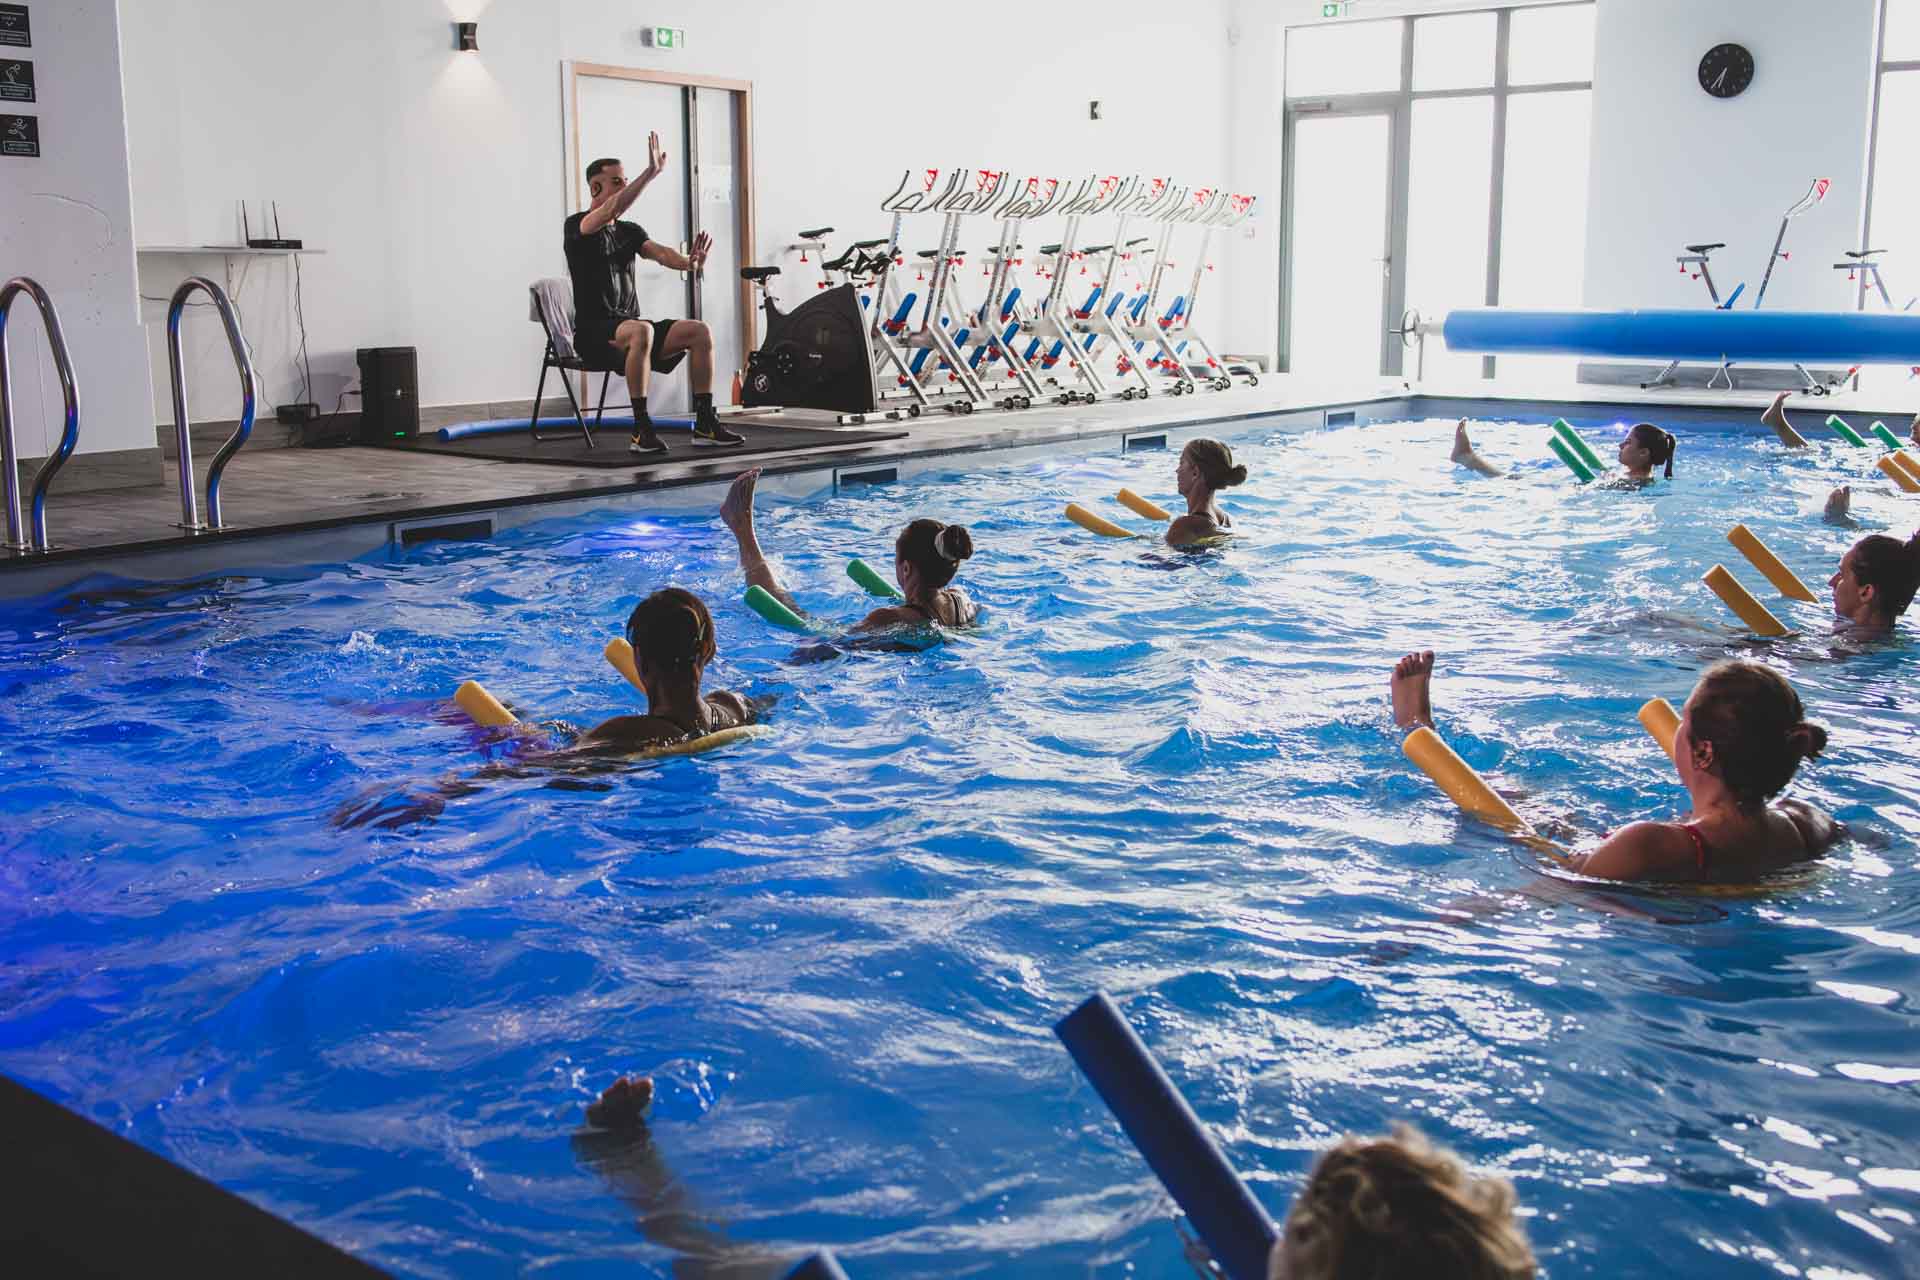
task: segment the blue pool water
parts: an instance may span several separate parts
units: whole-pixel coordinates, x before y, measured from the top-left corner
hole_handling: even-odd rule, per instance
[[[1543,448],[1539,425],[1479,424],[1476,439],[1515,475],[1480,480],[1445,465],[1451,423],[1428,421],[1292,434],[1261,427],[1232,437],[1256,479],[1226,499],[1245,536],[1196,557],[1093,539],[1058,519],[1064,500],[1105,501],[1123,483],[1167,501],[1171,453],[996,463],[802,504],[762,503],[761,535],[806,603],[851,618],[864,606],[840,571],[849,554],[884,563],[893,531],[917,512],[971,523],[980,552],[962,573],[985,625],[940,649],[790,664],[793,642],[744,610],[729,541],[712,519],[607,513],[364,562],[158,588],[110,584],[5,609],[0,659],[0,1069],[379,1264],[406,1275],[666,1275],[689,1221],[747,1247],[835,1246],[853,1275],[1188,1275],[1164,1197],[1048,1029],[1094,988],[1111,990],[1277,1216],[1320,1145],[1403,1117],[1517,1183],[1548,1275],[1902,1275],[1920,1245],[1920,889],[1912,634],[1836,661],[1823,608],[1779,605],[1806,634],[1765,647],[1741,640],[1697,578],[1716,559],[1761,588],[1721,538],[1741,518],[1816,584],[1857,534],[1819,522],[1827,487],[1852,477],[1867,526],[1920,518],[1842,447],[1791,458],[1746,432],[1683,431],[1678,480],[1637,494],[1578,488]],[[1708,662],[1758,652],[1787,671],[1834,742],[1793,788],[1858,828],[1808,884],[1684,926],[1549,896],[1534,864],[1453,810],[1402,758],[1384,709],[1386,668],[1410,647],[1436,648],[1442,730],[1528,813],[1589,828],[1672,813],[1685,797],[1633,713],[1652,694],[1680,701]],[[535,714],[588,724],[633,702],[599,653],[639,594],[672,581],[715,603],[720,683],[780,694],[771,737],[715,755],[640,764],[589,778],[497,777],[410,827],[333,829],[341,806],[413,794],[483,766],[472,735],[418,707],[473,675]],[[572,1140],[583,1103],[622,1070],[657,1078],[653,1147],[619,1154]]]

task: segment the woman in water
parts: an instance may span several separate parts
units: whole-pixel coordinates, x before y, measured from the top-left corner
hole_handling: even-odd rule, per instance
[[[1822,855],[1837,838],[1837,823],[1823,811],[1802,801],[1768,802],[1790,782],[1802,760],[1817,757],[1827,744],[1826,730],[1805,720],[1801,700],[1787,681],[1771,668],[1751,662],[1729,660],[1707,670],[1688,698],[1674,742],[1674,762],[1693,804],[1685,822],[1633,822],[1571,861],[1570,868],[1586,875],[1621,881],[1747,882]],[[1395,667],[1390,684],[1395,720],[1404,728],[1433,725],[1429,691],[1434,655],[1428,651],[1406,654]]]
[[[1828,583],[1833,592],[1835,612],[1845,630],[1889,632],[1920,590],[1920,530],[1904,543],[1894,537],[1876,534],[1859,540],[1846,554]]]
[[[1243,484],[1249,476],[1245,465],[1235,465],[1230,447],[1216,440],[1201,438],[1190,441],[1182,451],[1176,471],[1176,487],[1189,506],[1187,513],[1173,520],[1166,534],[1166,543],[1175,546],[1187,546],[1231,533],[1231,519],[1217,506],[1216,495],[1220,489]]]
[[[738,693],[722,690],[703,695],[701,686],[704,670],[717,653],[713,624],[707,607],[694,593],[670,586],[652,593],[634,608],[626,624],[626,634],[649,705],[646,714],[616,716],[586,732],[562,754],[623,754],[654,746],[698,738],[724,729],[745,725],[754,718],[754,706]]]
[[[1634,484],[1644,484],[1653,480],[1653,468],[1664,466],[1664,478],[1673,479],[1673,458],[1678,443],[1674,436],[1649,423],[1641,422],[1631,428],[1619,448],[1618,459],[1627,472],[1627,479]]]
[[[973,545],[968,528],[924,518],[912,521],[896,539],[895,575],[905,599],[904,603],[876,608],[851,629],[869,631],[896,626],[933,622],[954,628],[969,625],[977,618],[977,608],[962,589],[950,586],[962,561],[972,557]],[[720,510],[720,518],[736,539],[741,566],[747,583],[761,587],[797,613],[802,611],[796,601],[779,583],[760,548],[753,522],[753,499],[760,468],[752,468],[735,479]]]

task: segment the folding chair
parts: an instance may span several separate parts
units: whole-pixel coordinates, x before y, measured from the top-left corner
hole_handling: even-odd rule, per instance
[[[557,434],[541,435],[539,420],[545,380],[550,370],[559,370],[561,383],[580,431],[589,449],[593,448],[593,437],[567,376],[569,372],[603,372],[603,378],[593,426],[601,425],[610,380],[615,370],[606,364],[592,365],[578,354],[574,346],[574,308],[570,280],[563,278],[543,278],[530,286],[530,319],[542,326],[547,341],[530,422],[530,436],[536,443],[558,438]]]

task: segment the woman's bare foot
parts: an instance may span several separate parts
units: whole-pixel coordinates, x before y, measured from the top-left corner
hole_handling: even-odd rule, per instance
[[[646,1076],[622,1076],[606,1089],[596,1102],[588,1104],[586,1111],[587,1122],[597,1128],[616,1130],[635,1129],[643,1124],[646,1111],[652,1101],[654,1088],[651,1078]]]
[[[1488,463],[1477,454],[1467,433],[1467,420],[1463,418],[1457,423],[1453,449],[1450,455],[1452,462],[1484,475],[1497,475],[1501,474],[1497,468]]]
[[[1824,519],[1833,523],[1850,523],[1850,510],[1851,488],[1844,485],[1832,491],[1825,505]]]
[[[753,507],[756,483],[761,473],[761,468],[755,467],[744,472],[734,480],[719,510],[719,518],[738,537],[751,534],[753,527]]]
[[[1782,391],[1775,398],[1761,417],[1762,423],[1773,429],[1784,445],[1795,448],[1808,447],[1807,441],[1791,425],[1784,411],[1784,403],[1791,392]]]
[[[1390,679],[1390,695],[1395,721],[1400,727],[1433,726],[1430,699],[1430,684],[1435,656],[1432,650],[1407,653],[1395,666]]]

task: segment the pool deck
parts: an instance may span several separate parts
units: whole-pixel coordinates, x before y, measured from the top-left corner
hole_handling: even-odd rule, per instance
[[[386,542],[392,523],[520,508],[536,519],[539,507],[607,501],[645,508],[644,495],[681,488],[725,482],[750,466],[762,466],[770,477],[816,475],[831,468],[937,457],[967,452],[1072,445],[1161,429],[1196,428],[1283,415],[1317,427],[1329,411],[1369,406],[1481,418],[1542,403],[1624,406],[1658,419],[1661,410],[1756,417],[1771,396],[1757,392],[1714,393],[1670,388],[1659,392],[1559,383],[1494,389],[1488,382],[1418,385],[1382,378],[1343,385],[1307,384],[1284,375],[1263,378],[1259,387],[1138,401],[953,415],[940,412],[892,425],[905,438],[755,455],[711,452],[630,470],[501,461],[370,447],[324,449],[262,448],[240,451],[224,473],[225,529],[214,534],[182,531],[176,472],[170,461],[165,485],[49,496],[47,511],[55,549],[47,554],[0,553],[0,597],[41,594],[103,572],[145,579],[175,578],[289,559],[266,552],[273,541],[301,545],[294,562],[329,558],[330,548],[313,535],[356,530],[330,550],[346,556],[364,553],[373,530]],[[1882,417],[1905,438],[1908,410],[1870,409],[1864,398],[1836,394],[1788,406],[1806,435],[1831,412]],[[756,421],[821,429],[833,426],[825,414],[759,416]],[[204,449],[195,467],[202,491],[210,449]],[[617,427],[600,447],[623,447]]]

